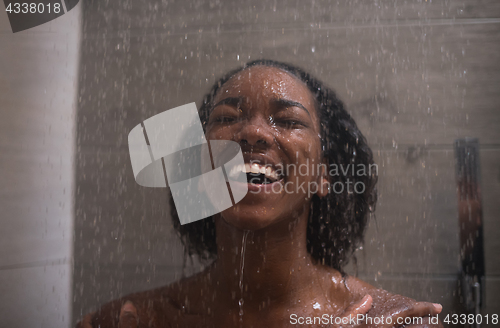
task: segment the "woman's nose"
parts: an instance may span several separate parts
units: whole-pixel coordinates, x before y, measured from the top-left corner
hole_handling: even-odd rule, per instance
[[[274,139],[269,123],[265,119],[261,118],[254,118],[245,122],[241,129],[236,135],[236,141],[243,145],[246,144],[250,146],[265,145],[270,146]]]

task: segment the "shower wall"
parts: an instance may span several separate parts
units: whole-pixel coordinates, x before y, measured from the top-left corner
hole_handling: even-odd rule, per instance
[[[53,21],[25,31],[12,33],[6,12],[0,13],[0,313],[1,327],[44,327],[48,328],[67,327],[71,326],[72,292],[73,216],[74,159],[75,149],[75,123],[78,63],[81,26],[79,5],[73,10]]]
[[[500,2],[467,0],[453,1],[294,1],[258,1],[253,4],[242,1],[87,1],[83,2],[83,29],[77,121],[73,321],[99,305],[125,294],[166,284],[202,267],[196,261],[183,266],[182,247],[172,232],[166,190],[144,188],[135,184],[128,155],[127,134],[135,125],[161,111],[195,101],[199,105],[203,95],[221,74],[250,60],[264,58],[286,61],[304,67],[335,89],[369,141],[379,166],[379,197],[376,219],[370,222],[363,249],[357,251],[357,266],[351,264],[349,271],[377,286],[419,299],[443,303],[445,313],[463,311],[460,305],[458,278],[460,268],[458,211],[453,144],[456,138],[477,137],[480,142],[487,284],[485,313],[498,313],[500,309],[500,262],[496,259],[500,249],[499,231],[500,227],[500,110]]]

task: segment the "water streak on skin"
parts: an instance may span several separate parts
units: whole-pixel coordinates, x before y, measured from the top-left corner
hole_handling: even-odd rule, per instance
[[[251,230],[245,230],[243,236],[241,249],[240,270],[239,286],[240,290],[239,309],[240,307],[239,316],[239,321],[242,322],[243,320],[243,302],[244,304],[243,295],[243,278],[244,264],[244,260],[246,245],[247,237],[250,231]]]

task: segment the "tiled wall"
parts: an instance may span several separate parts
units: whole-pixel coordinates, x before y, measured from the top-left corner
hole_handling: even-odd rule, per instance
[[[103,303],[124,294],[165,284],[179,277],[183,269],[181,247],[173,235],[166,202],[167,190],[143,188],[135,184],[128,155],[127,134],[137,123],[161,111],[194,101],[199,105],[203,95],[221,74],[252,59],[271,58],[296,64],[310,71],[337,90],[372,146],[379,166],[379,200],[376,221],[371,222],[364,249],[357,252],[359,276],[378,286],[419,299],[442,302],[446,312],[458,311],[457,280],[459,269],[458,218],[453,143],[455,139],[467,136],[480,139],[487,281],[487,313],[500,312],[500,264],[497,258],[499,252],[500,142],[500,2],[464,0],[454,1],[304,1],[231,1],[84,1],[83,37],[77,122],[74,320]]]
[[[74,215],[73,203],[75,136],[75,124],[78,64],[81,26],[80,15],[80,5],[58,19],[31,29],[13,34],[6,13],[0,12],[0,314],[2,327],[67,327],[71,325],[72,289],[73,227]]]

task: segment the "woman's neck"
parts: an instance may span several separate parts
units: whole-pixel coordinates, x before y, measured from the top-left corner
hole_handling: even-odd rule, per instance
[[[243,298],[245,311],[259,310],[267,306],[287,306],[290,299],[301,300],[305,291],[310,291],[306,284],[311,285],[312,270],[317,270],[307,249],[306,229],[308,212],[304,211],[303,215],[293,220],[283,220],[267,228],[254,231],[247,231],[235,229],[221,218],[217,219],[216,228],[218,251],[218,255],[211,272],[213,281],[218,285],[218,293],[226,305],[238,307],[239,300]]]

